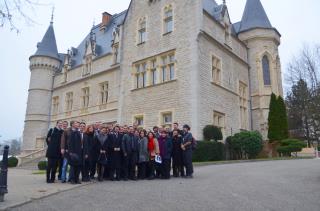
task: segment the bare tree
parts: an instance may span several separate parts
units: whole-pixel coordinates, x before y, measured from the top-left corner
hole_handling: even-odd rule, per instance
[[[308,142],[310,146],[313,141],[320,141],[320,45],[316,45],[313,47],[306,45],[304,47],[298,55],[293,57],[292,61],[289,63],[286,77],[291,89],[287,95],[286,101],[289,115],[289,128],[293,131],[299,131]]]
[[[32,25],[36,23],[32,17],[32,16],[35,12],[36,7],[41,6],[47,6],[50,4],[39,3],[39,1],[27,0],[0,0],[0,28],[5,27],[9,27],[11,31],[15,31],[15,32],[19,33],[19,27],[17,26],[17,22],[21,20],[25,20],[23,21],[28,25]]]

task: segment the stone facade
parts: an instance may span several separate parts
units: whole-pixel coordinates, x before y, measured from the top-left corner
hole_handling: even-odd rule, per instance
[[[23,143],[23,149],[25,153],[43,148],[43,141],[48,128],[54,125],[57,120],[80,120],[88,123],[101,122],[127,124],[138,122],[145,128],[150,129],[154,126],[169,125],[176,122],[189,124],[196,139],[202,139],[202,129],[205,125],[214,124],[222,128],[224,138],[242,130],[259,130],[266,137],[268,108],[271,91],[282,96],[281,70],[278,49],[280,42],[280,34],[273,28],[262,28],[256,27],[250,30],[236,32],[236,25],[231,23],[226,4],[219,5],[213,0],[132,0],[127,11],[113,16],[103,12],[102,23],[94,27],[77,49],[73,48],[66,54],[60,54],[56,58],[43,54],[35,54],[30,59],[31,76]],[[270,63],[271,86],[265,86],[263,82],[263,68],[261,62],[264,55],[268,56]],[[99,55],[102,49],[108,49]],[[107,43],[104,39],[112,42]]]

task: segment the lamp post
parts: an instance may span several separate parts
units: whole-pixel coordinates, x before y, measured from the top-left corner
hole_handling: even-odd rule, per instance
[[[8,193],[7,184],[8,165],[8,157],[9,147],[7,144],[4,148],[3,154],[3,158],[1,163],[0,178],[0,202],[3,202],[4,200],[4,195]]]

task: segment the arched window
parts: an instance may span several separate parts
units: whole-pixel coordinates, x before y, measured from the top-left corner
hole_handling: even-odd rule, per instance
[[[270,65],[268,57],[265,55],[264,57],[263,55],[262,61],[263,73],[264,85],[271,85],[270,72]]]

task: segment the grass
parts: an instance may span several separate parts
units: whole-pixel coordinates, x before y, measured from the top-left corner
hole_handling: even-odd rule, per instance
[[[38,170],[31,173],[34,175],[42,175],[46,174],[46,170]]]
[[[295,160],[308,159],[312,159],[315,157],[298,157],[300,158],[292,157],[276,157],[274,158],[263,158],[248,160],[232,160],[214,161],[198,162],[194,162],[192,163],[196,166],[216,165],[223,164],[233,164],[237,163],[254,162],[270,161],[285,160]]]

